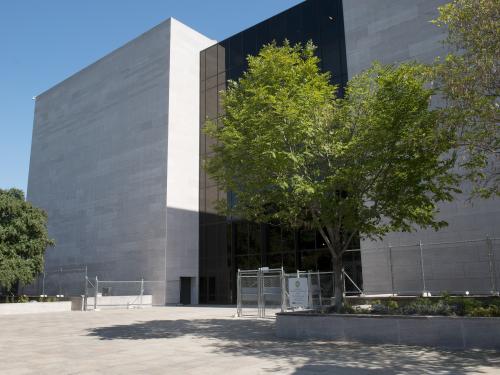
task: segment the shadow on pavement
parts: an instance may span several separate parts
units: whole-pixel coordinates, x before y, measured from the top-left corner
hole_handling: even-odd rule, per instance
[[[210,343],[215,351],[229,353],[236,356],[248,356],[260,358],[283,359],[296,365],[297,369],[294,374],[397,374],[459,374],[481,373],[481,365],[500,369],[500,353],[489,351],[452,351],[428,348],[390,345],[377,345],[316,341],[301,341],[278,339],[274,333],[274,321],[259,320],[197,319],[193,320],[155,320],[135,323],[128,325],[117,325],[90,329],[89,335],[97,337],[102,340],[113,340],[117,339],[128,340],[170,339],[184,336],[213,339]],[[280,366],[266,371],[280,373]]]

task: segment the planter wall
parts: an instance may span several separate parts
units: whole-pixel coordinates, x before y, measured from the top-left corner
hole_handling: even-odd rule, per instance
[[[4,303],[0,304],[0,315],[23,314],[39,313],[60,312],[71,311],[71,301],[62,301],[60,302],[38,302],[16,303]]]
[[[367,315],[320,314],[300,313],[277,313],[276,332],[278,337],[298,339],[322,339],[379,344],[396,344],[438,347],[453,349],[479,348],[500,350],[500,318],[445,317],[439,316],[401,316]]]

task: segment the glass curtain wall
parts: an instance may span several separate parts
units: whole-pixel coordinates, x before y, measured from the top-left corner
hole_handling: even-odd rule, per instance
[[[217,214],[214,203],[221,196],[227,197],[230,203],[232,195],[220,190],[200,166],[200,303],[236,303],[236,273],[238,269],[255,269],[262,266],[275,267],[285,267],[287,271],[304,270],[331,270],[331,257],[319,234],[314,231],[292,231],[273,225],[264,225],[235,220]],[[332,75],[332,83],[339,85],[339,96],[347,81],[347,72],[342,4],[341,0],[309,0],[233,36],[201,52],[200,57],[200,159],[202,164],[205,159],[210,157],[213,141],[203,133],[202,128],[206,120],[218,121],[223,114],[220,99],[220,92],[226,89],[227,80],[237,80],[246,69],[246,56],[256,54],[264,44],[275,41],[280,45],[286,38],[292,43],[304,43],[310,40],[318,47],[317,53],[320,58],[322,71],[330,71]],[[349,253],[350,269],[361,269],[359,254]],[[361,283],[359,271],[359,276],[356,280]]]

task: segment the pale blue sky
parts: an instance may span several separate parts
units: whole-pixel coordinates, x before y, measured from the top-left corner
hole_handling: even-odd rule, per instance
[[[34,103],[32,97],[42,92],[167,18],[173,17],[211,38],[221,40],[301,2],[300,0],[254,0],[250,1],[220,0],[201,1],[185,0],[1,0],[0,5],[0,188],[16,187],[26,190],[29,166]]]

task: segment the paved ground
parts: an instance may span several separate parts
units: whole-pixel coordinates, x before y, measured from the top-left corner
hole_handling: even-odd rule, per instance
[[[274,336],[273,320],[245,320],[233,318],[234,309],[205,307],[166,307],[141,310],[129,310],[90,312],[74,312],[0,317],[0,374],[223,374],[406,374],[500,374],[500,353],[480,351],[454,352],[412,347],[384,346],[372,346],[345,343],[289,341],[278,339]]]

